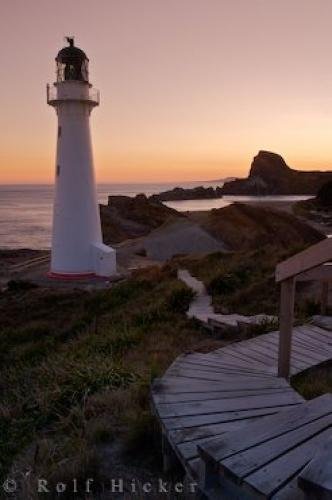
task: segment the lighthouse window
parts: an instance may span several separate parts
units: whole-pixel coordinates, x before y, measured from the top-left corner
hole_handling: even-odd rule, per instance
[[[60,165],[57,165],[56,170],[56,176],[58,177],[60,174]]]
[[[59,126],[58,129],[58,138],[62,137],[61,136],[61,126]]]

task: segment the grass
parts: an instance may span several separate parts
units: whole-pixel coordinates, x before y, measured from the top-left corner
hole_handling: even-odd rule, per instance
[[[44,475],[54,481],[75,475],[82,478],[97,475],[102,458],[98,451],[102,443],[111,443],[115,438],[122,439],[128,452],[136,453],[136,459],[149,462],[149,467],[159,468],[159,446],[151,446],[155,442],[156,428],[152,423],[149,408],[149,389],[151,381],[162,373],[177,355],[205,341],[205,334],[194,321],[188,320],[184,314],[192,297],[192,292],[174,278],[172,273],[155,268],[136,273],[133,278],[108,290],[91,292],[30,289],[16,287],[0,295],[0,313],[3,319],[0,333],[1,351],[0,456],[1,478],[10,470],[17,477],[27,476],[24,487],[27,496],[31,493],[29,489],[34,478]],[[147,445],[151,453],[139,454]]]
[[[295,248],[289,251],[271,246],[244,252],[230,253],[219,252],[202,257],[178,257],[162,268],[151,268],[136,272],[132,278],[107,290],[93,291],[32,288],[16,283],[0,295],[1,326],[0,331],[0,392],[0,479],[9,473],[22,483],[22,498],[33,498],[33,484],[37,477],[47,477],[51,484],[77,477],[82,483],[85,477],[103,478],[114,466],[111,449],[121,443],[126,460],[138,467],[160,472],[160,442],[159,429],[150,413],[149,390],[152,379],[161,375],[178,354],[193,350],[207,351],[221,347],[221,343],[204,332],[196,321],[187,319],[184,314],[194,294],[175,278],[178,267],[185,267],[205,282],[219,311],[249,314],[265,313],[274,314],[278,312],[279,291],[274,280],[275,264],[299,250]],[[297,389],[308,398],[331,390],[331,374],[318,371],[318,376],[310,372],[293,379]],[[316,310],[316,302],[298,304],[298,311],[303,315]],[[277,325],[265,324],[249,332],[249,337],[273,329]]]
[[[309,400],[327,393],[332,393],[332,362],[327,362],[322,365],[314,367],[306,371],[295,376],[291,380],[291,384],[295,390],[301,394],[305,399]]]
[[[302,248],[294,247],[288,250],[275,246],[268,245],[254,250],[235,252],[217,252],[201,257],[185,257],[174,259],[173,267],[184,267],[204,282],[213,299],[213,303],[217,311],[225,314],[238,313],[249,315],[263,313],[274,315],[278,314],[279,304],[279,287],[275,282],[275,267],[277,263],[298,252]],[[305,314],[305,306],[301,305],[303,314]]]

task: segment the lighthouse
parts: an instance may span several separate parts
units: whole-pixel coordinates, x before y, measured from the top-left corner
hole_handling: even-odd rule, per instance
[[[100,217],[96,191],[90,125],[90,115],[93,108],[99,105],[99,91],[93,88],[89,80],[89,60],[84,52],[74,45],[74,38],[67,38],[68,46],[60,50],[56,58],[56,83],[47,85],[47,103],[55,108],[58,120],[55,177],[55,188],[50,277],[69,279],[79,279],[97,276],[111,276],[116,274],[116,254],[114,249],[103,244]]]

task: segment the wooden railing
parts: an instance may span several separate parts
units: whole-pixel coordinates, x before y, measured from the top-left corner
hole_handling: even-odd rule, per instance
[[[291,346],[294,315],[294,304],[296,281],[305,281],[318,280],[322,283],[321,302],[321,308],[322,314],[326,313],[328,305],[329,284],[332,279],[332,238],[327,238],[318,243],[282,262],[276,268],[276,281],[281,284],[280,308],[279,322],[280,326],[279,344],[278,375],[280,377],[288,378],[290,373]]]

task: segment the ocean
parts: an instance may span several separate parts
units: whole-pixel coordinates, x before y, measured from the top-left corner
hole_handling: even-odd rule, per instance
[[[0,248],[6,248],[17,249],[21,248],[40,249],[50,248],[51,240],[53,185],[0,185]],[[134,196],[142,192],[148,195],[171,189],[177,186],[188,188],[196,187],[200,185],[217,187],[221,186],[222,182],[199,182],[176,183],[116,184],[97,184],[98,201],[106,204],[108,195],[119,195]],[[168,206],[180,211],[208,210],[214,208],[224,207],[235,201],[251,200],[251,197],[238,197],[233,196],[219,199],[203,200],[191,200],[168,202]],[[307,198],[302,196],[284,197],[277,196],[275,197],[252,197],[256,201],[266,201],[275,199],[280,200],[285,199],[290,200]]]

